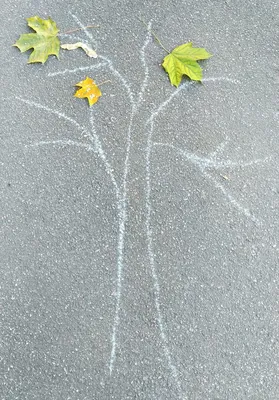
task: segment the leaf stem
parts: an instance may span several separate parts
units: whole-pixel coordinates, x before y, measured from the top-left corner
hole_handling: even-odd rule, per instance
[[[86,26],[82,28],[78,28],[64,32],[60,33],[58,36],[66,34],[69,34],[80,30],[84,30],[88,28],[98,28],[101,26],[99,25],[89,25],[87,26]]]
[[[102,82],[97,84],[97,86],[100,86],[106,83],[112,82],[110,80],[106,80]]]
[[[151,30],[143,19],[139,19],[145,26],[148,31],[152,34],[160,46],[161,46],[169,55],[170,51],[166,49],[162,43],[153,30]]]

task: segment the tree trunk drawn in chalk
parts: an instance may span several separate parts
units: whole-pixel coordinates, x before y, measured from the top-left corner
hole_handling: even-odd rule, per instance
[[[133,143],[132,131],[136,116],[140,113],[149,79],[149,70],[145,56],[146,49],[152,40],[149,31],[140,52],[140,57],[144,72],[144,78],[138,93],[133,92],[130,85],[120,72],[116,70],[111,60],[104,56],[99,56],[99,62],[93,61],[92,65],[50,73],[49,78],[69,74],[77,75],[82,71],[92,71],[107,68],[121,87],[125,90],[130,102],[130,118],[126,136],[126,147],[121,180],[117,179],[111,165],[109,155],[105,152],[101,140],[96,131],[94,120],[95,109],[89,109],[90,130],[70,116],[46,106],[21,97],[15,97],[20,101],[66,121],[71,124],[84,138],[83,143],[72,139],[62,140],[40,141],[29,145],[33,147],[49,145],[54,146],[71,146],[81,148],[88,152],[95,153],[100,158],[114,190],[118,213],[118,237],[115,288],[116,293],[114,318],[111,329],[111,351],[108,362],[108,373],[112,375],[117,361],[116,356],[116,351],[118,347],[118,336],[122,296],[122,286],[125,281],[124,266],[124,258],[126,234],[126,225],[129,217],[127,184],[128,184],[130,165],[130,156]],[[162,303],[158,273],[154,258],[152,226],[151,219],[152,210],[151,193],[152,153],[159,153],[162,147],[180,156],[182,160],[193,165],[201,175],[214,185],[226,199],[229,207],[234,207],[237,211],[257,224],[259,220],[246,208],[238,202],[232,194],[214,176],[213,172],[227,168],[231,169],[251,166],[252,164],[266,162],[268,158],[245,162],[221,161],[219,154],[223,152],[228,140],[222,143],[213,153],[201,157],[189,151],[164,142],[154,142],[153,135],[157,120],[170,103],[175,101],[194,82],[185,82],[175,89],[170,97],[154,108],[145,122],[146,138],[144,154],[145,162],[145,169],[143,173],[145,177],[145,197],[143,201],[145,205],[145,230],[148,256],[154,294],[157,325],[167,366],[174,385],[176,389],[176,397],[182,400],[187,398],[187,387],[183,387],[180,378],[180,374],[173,359],[162,311]],[[203,82],[210,84],[219,84],[226,82],[233,85],[237,85],[239,81],[223,77],[203,78]],[[91,45],[95,41],[92,35],[87,29],[83,29],[87,39],[82,41]],[[85,28],[76,16],[72,15],[81,28]],[[152,24],[148,24],[149,30]]]

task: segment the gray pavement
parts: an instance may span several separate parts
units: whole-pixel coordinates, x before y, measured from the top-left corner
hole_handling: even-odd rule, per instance
[[[109,399],[172,400],[275,400],[279,398],[278,297],[279,234],[278,129],[278,6],[276,1],[198,1],[123,2],[49,0],[13,2],[3,1],[2,6],[0,74],[2,78],[0,155],[1,213],[0,241],[1,245],[0,400],[105,400]],[[10,46],[28,29],[24,19],[34,15],[53,18],[62,32],[90,24],[100,24],[100,28],[61,37],[63,43],[81,39],[96,48],[99,58],[90,60],[81,50],[61,52],[60,62],[52,56],[45,65],[27,65],[28,54]],[[160,66],[165,54],[138,19],[142,16],[151,25],[167,48],[190,41],[215,55],[204,63],[204,84],[192,84],[185,79],[178,90],[170,85],[166,74]],[[102,86],[103,96],[90,110],[85,101],[74,98],[74,84],[88,76],[100,82],[108,79],[112,82]]]

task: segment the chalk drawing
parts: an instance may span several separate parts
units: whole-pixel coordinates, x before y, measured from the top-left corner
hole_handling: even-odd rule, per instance
[[[70,12],[71,13],[69,13],[72,17],[83,30],[85,34],[90,40],[90,41],[97,50],[98,44],[96,40],[95,40],[93,36],[86,28],[84,24],[82,24],[75,14],[74,14]]]
[[[115,353],[117,345],[116,339],[117,331],[119,324],[119,317],[121,294],[121,283],[123,268],[123,252],[125,232],[126,210],[127,184],[127,177],[129,169],[129,159],[130,149],[132,144],[131,135],[132,124],[134,116],[138,110],[143,99],[143,95],[148,83],[149,73],[145,58],[145,50],[150,40],[150,35],[149,31],[141,51],[141,59],[144,69],[144,78],[141,86],[136,105],[132,100],[133,107],[132,110],[132,116],[128,132],[126,157],[124,170],[123,187],[123,207],[122,209],[123,215],[121,227],[121,233],[118,252],[122,255],[121,260],[122,262],[118,270],[117,291],[117,299],[116,312],[113,330],[112,341],[112,349],[110,363],[110,374],[112,374],[115,361]],[[149,146],[147,146],[146,159],[146,166],[147,172],[146,176],[147,182],[146,208],[147,208],[146,224],[149,261],[153,279],[155,305],[157,313],[157,318],[164,352],[166,357],[173,377],[179,392],[179,398],[182,399],[181,387],[176,369],[172,362],[170,352],[168,346],[161,312],[160,299],[160,288],[154,261],[152,245],[152,236],[150,224],[151,205],[149,200],[150,196],[149,191],[151,191],[149,175],[150,177],[149,160]],[[151,24],[149,23],[148,27],[151,28]]]
[[[107,61],[109,67],[111,71],[115,76],[123,85],[127,92],[130,102],[133,107],[135,106],[134,94],[131,89],[130,85],[128,84],[126,80],[113,65],[113,64],[107,57],[100,55],[98,55],[99,58],[104,60]]]
[[[152,148],[156,146],[167,146],[180,153],[191,162],[196,165],[204,176],[211,180],[218,189],[220,189],[232,205],[236,207],[239,211],[254,222],[257,223],[258,221],[251,213],[248,209],[239,204],[227,190],[225,190],[224,186],[208,173],[206,169],[218,169],[228,167],[243,167],[252,165],[256,163],[265,162],[269,159],[260,159],[245,163],[241,162],[221,161],[216,161],[216,156],[222,151],[226,144],[226,141],[212,154],[211,158],[201,157],[189,152],[180,149],[172,145],[163,143],[156,143],[152,141],[154,127],[154,123],[157,117],[167,106],[176,97],[186,88],[195,83],[193,82],[186,82],[181,85],[164,101],[152,112],[150,117],[146,122],[146,127],[149,128],[147,135],[146,158],[146,225],[149,259],[153,280],[155,296],[155,304],[157,313],[157,317],[164,353],[167,360],[172,377],[177,389],[177,392],[180,399],[187,399],[187,395],[182,393],[181,383],[179,378],[179,374],[173,362],[167,339],[167,331],[163,319],[161,309],[160,288],[157,270],[155,263],[153,247],[153,236],[151,220],[152,209],[151,200],[151,156]],[[220,82],[224,81],[236,84],[240,82],[233,79],[222,77],[204,79],[204,82]]]
[[[141,47],[140,55],[140,59],[142,63],[144,71],[144,77],[143,82],[140,89],[140,94],[139,92],[137,106],[139,108],[140,105],[143,100],[144,93],[148,84],[149,74],[149,70],[148,66],[146,62],[145,52],[147,47],[151,40],[151,35],[149,31],[151,30],[151,22],[149,22],[148,27],[148,33],[146,37],[146,39],[142,48]]]
[[[77,121],[70,117],[65,114],[36,102],[28,100],[18,96],[15,96],[16,99],[24,103],[37,108],[45,111],[48,113],[53,114],[71,123],[81,132],[84,137],[89,139],[94,145],[94,149],[104,163],[106,172],[108,173],[115,188],[117,198],[119,198],[119,189],[112,169],[106,157],[96,133],[94,133],[92,137],[91,133],[84,126],[80,125]]]
[[[253,215],[251,213],[248,209],[244,207],[228,192],[220,182],[219,182],[211,175],[204,170],[203,173],[206,178],[213,181],[216,188],[220,189],[221,191],[228,200],[230,204],[232,204],[240,213],[244,214],[247,218],[251,219],[254,223],[259,224],[260,224],[260,220]]]
[[[73,125],[81,135],[88,143],[81,142],[69,139],[61,140],[44,140],[28,145],[33,147],[46,145],[61,146],[71,146],[97,154],[101,160],[115,190],[118,216],[117,258],[116,268],[115,291],[115,305],[111,336],[111,348],[108,365],[108,372],[110,376],[113,374],[116,361],[116,351],[118,347],[118,334],[121,326],[120,321],[124,275],[124,263],[125,250],[126,228],[129,214],[128,205],[128,188],[130,168],[130,156],[133,143],[133,132],[135,116],[139,113],[150,78],[148,65],[146,61],[146,50],[151,40],[151,35],[148,30],[143,46],[140,51],[140,59],[143,69],[143,78],[139,87],[138,93],[134,93],[129,83],[115,67],[112,61],[104,55],[99,55],[100,62],[76,68],[53,72],[47,75],[51,77],[108,68],[118,81],[126,93],[130,103],[129,116],[130,117],[126,135],[125,154],[121,178],[117,181],[114,171],[108,159],[96,130],[95,109],[90,109],[89,114],[90,129],[82,125],[72,118],[61,112],[38,103],[17,96],[16,99],[32,107],[36,107],[65,120]],[[232,205],[241,213],[253,221],[258,222],[257,218],[246,208],[242,206],[212,174],[212,171],[227,168],[243,168],[259,163],[266,163],[270,158],[253,160],[245,162],[241,161],[221,160],[220,155],[228,144],[228,137],[211,153],[206,156],[201,156],[171,144],[159,142],[153,142],[153,136],[156,120],[159,115],[180,93],[195,82],[185,82],[172,92],[170,96],[155,108],[144,123],[146,130],[145,163],[145,228],[148,257],[152,280],[155,312],[164,358],[175,388],[178,399],[185,400],[189,397],[183,393],[180,374],[175,365],[170,347],[170,341],[167,334],[168,330],[164,321],[162,310],[162,304],[160,282],[155,260],[152,224],[151,220],[153,212],[151,200],[152,186],[151,182],[152,166],[151,157],[156,148],[165,147],[179,154],[198,169],[202,175],[212,183],[223,195],[228,201],[228,205]],[[238,80],[225,77],[204,78],[203,83],[211,82],[218,83],[227,82],[231,84],[240,84]],[[97,44],[93,36],[75,14],[70,14],[76,22],[82,28],[85,35],[96,48]],[[147,26],[151,30],[151,22]]]
[[[63,147],[70,146],[82,148],[90,152],[96,152],[96,148],[95,150],[91,145],[71,140],[56,140],[52,141],[41,141],[32,143],[28,145],[25,145],[25,147],[35,147],[47,145],[59,146]]]
[[[125,159],[124,168],[123,179],[121,191],[121,199],[119,195],[118,209],[119,231],[118,235],[117,256],[117,270],[116,293],[116,300],[114,321],[112,330],[111,343],[111,352],[109,366],[110,375],[112,375],[113,370],[115,361],[115,357],[117,345],[117,335],[120,319],[119,312],[120,314],[120,308],[122,293],[122,279],[124,263],[123,264],[124,250],[125,233],[127,218],[127,179],[129,164],[129,160],[131,144],[131,133],[134,114],[134,107],[132,111],[128,130],[127,141],[126,155]],[[92,116],[92,110],[90,119],[93,132],[95,128],[94,123]]]
[[[164,354],[168,363],[168,366],[171,372],[172,377],[178,391],[179,399],[186,400],[186,397],[182,395],[181,383],[178,374],[177,370],[173,362],[170,350],[168,345],[168,341],[165,327],[161,310],[160,289],[159,281],[156,267],[154,259],[153,244],[153,238],[151,222],[151,215],[152,211],[151,200],[151,181],[150,177],[151,173],[150,164],[150,159],[152,147],[152,134],[154,127],[154,120],[152,119],[150,123],[150,129],[147,140],[146,155],[146,227],[148,250],[149,261],[153,280],[154,291],[155,305],[157,313],[157,317]]]
[[[217,159],[219,154],[223,152],[225,148],[228,144],[229,141],[227,135],[225,139],[220,145],[218,145],[214,151],[209,153],[210,158],[214,160],[216,160]]]
[[[138,110],[142,102],[144,93],[148,83],[149,73],[145,58],[145,50],[149,43],[151,38],[149,31],[140,53],[141,55],[141,59],[144,69],[144,77],[138,97],[138,101],[136,103],[130,87],[127,82],[119,72],[114,68],[112,63],[108,58],[101,55],[98,57],[106,61],[113,74],[116,76],[126,89],[132,107],[130,121],[128,129],[126,151],[126,155],[124,165],[122,189],[122,195],[121,204],[119,208],[119,233],[118,244],[117,277],[116,300],[115,314],[111,340],[112,346],[109,367],[110,375],[112,374],[114,366],[117,343],[117,334],[119,326],[120,318],[119,314],[122,294],[123,262],[125,236],[125,232],[127,220],[127,179],[129,171],[129,161],[132,142],[131,134],[134,117]],[[160,309],[159,297],[160,291],[158,290],[159,284],[154,264],[150,239],[149,230],[148,231],[148,239],[149,255],[154,283],[156,309],[158,314],[157,318],[165,354],[179,390],[181,390],[177,372],[171,361],[170,351],[167,346],[167,342],[165,332],[163,326],[162,317]],[[77,23],[82,27],[85,26],[75,17]],[[61,72],[65,74],[72,71],[66,70]],[[73,72],[75,72],[80,69],[76,68]],[[147,27],[151,28],[151,22]],[[90,124],[93,128],[93,123]]]
[[[199,170],[205,177],[213,182],[215,187],[221,190],[221,191],[233,206],[240,212],[250,219],[255,222],[260,222],[257,218],[253,216],[249,210],[241,205],[224,187],[220,182],[210,174],[209,174],[207,170],[214,169],[218,170],[224,168],[241,168],[249,166],[260,163],[265,163],[272,158],[268,157],[263,159],[257,159],[246,163],[240,162],[234,162],[228,161],[220,162],[213,159],[205,158],[200,157],[194,154],[180,149],[170,144],[157,142],[153,142],[152,144],[154,147],[158,146],[163,147],[167,147],[175,151],[180,154],[189,161],[196,166]]]
[[[59,34],[59,37],[64,38],[62,37],[66,37],[76,41],[79,41],[87,44],[88,45],[90,44],[88,40],[86,40],[83,38],[82,38],[76,34],[70,33],[62,33],[64,34]]]
[[[151,122],[155,120],[155,119],[159,114],[159,113],[163,111],[163,110],[178,94],[187,87],[194,84],[192,83],[194,82],[188,82],[181,84],[171,95],[154,110],[151,115],[146,122],[146,126],[150,124]]]
[[[239,80],[226,77],[211,77],[207,78],[203,78],[202,82],[204,83],[208,82],[212,82],[216,83],[221,82],[226,82],[236,84],[240,84],[241,82]]]
[[[108,66],[113,74],[120,80],[127,91],[130,100],[132,105],[134,105],[134,95],[131,90],[130,86],[125,79],[113,65],[113,63],[106,57],[98,54],[98,58],[105,60],[108,64]],[[83,30],[87,37],[94,43],[94,39],[92,35],[86,28],[84,24],[79,20],[77,16],[71,13],[70,13],[77,23]],[[97,48],[97,43],[96,46]]]
[[[72,124],[80,131],[85,138],[88,138],[92,140],[92,138],[90,134],[86,128],[81,125],[75,120],[64,113],[58,111],[54,109],[52,109],[39,103],[17,96],[15,96],[16,99],[32,107],[37,107],[35,108],[41,109],[47,112],[48,113],[56,115],[59,118],[63,119]]]
[[[158,115],[173,99],[181,93],[181,91],[185,89],[191,85],[195,85],[195,82],[191,81],[182,84],[163,102],[153,111],[149,119],[145,122],[147,126],[150,122],[150,121],[155,119]],[[215,83],[222,82],[227,82],[236,84],[241,83],[237,80],[225,77],[212,77],[210,78],[203,78],[203,83],[210,82],[217,82]]]
[[[233,162],[229,160],[225,161],[218,161],[213,158],[209,158],[198,156],[195,154],[181,149],[171,144],[158,142],[153,142],[153,146],[157,146],[168,147],[174,150],[179,153],[190,161],[198,166],[201,170],[213,168],[215,169],[232,168],[241,168],[250,166],[261,163],[265,163],[271,160],[271,157],[267,157],[262,159],[256,159],[251,161],[245,162]]]
[[[251,213],[248,209],[244,207],[226,190],[224,186],[213,177],[207,170],[211,169],[236,168],[241,168],[253,165],[259,163],[263,163],[270,161],[270,157],[262,159],[258,159],[246,162],[233,162],[229,160],[225,161],[218,161],[216,158],[219,152],[223,151],[223,150],[228,141],[224,141],[211,155],[211,157],[201,157],[187,151],[181,149],[171,144],[155,142],[150,145],[155,146],[165,146],[170,148],[181,154],[183,156],[189,161],[196,165],[200,171],[205,177],[213,182],[215,187],[219,189],[223,194],[235,208],[244,215],[249,218],[255,223],[259,223],[259,220],[254,216]],[[153,112],[147,122],[151,127],[149,133],[150,140],[152,143],[153,125],[153,121],[163,110],[179,93],[193,82],[189,82],[182,85],[172,93],[173,94],[156,108]],[[210,78],[205,78],[202,82],[229,82],[237,85],[240,81],[224,77],[212,77]]]
[[[94,109],[90,109],[90,119],[91,129],[94,141],[95,148],[100,157],[104,163],[107,174],[109,175],[114,186],[115,187],[117,199],[119,200],[120,198],[119,188],[115,178],[113,170],[110,164],[107,159],[107,157],[102,147],[101,141],[100,140],[96,132],[94,121]]]
[[[85,67],[79,67],[72,69],[67,69],[60,71],[58,71],[51,73],[48,74],[48,77],[53,77],[61,75],[65,75],[67,74],[79,72],[96,70],[101,69],[106,67],[107,63],[99,63],[95,65],[83,66]]]
[[[117,343],[117,333],[120,319],[119,317],[122,292],[123,259],[124,251],[125,234],[127,219],[127,178],[129,170],[129,165],[130,151],[132,142],[131,137],[133,121],[136,111],[136,105],[133,93],[130,86],[122,75],[114,66],[110,59],[102,55],[98,55],[98,58],[106,62],[76,68],[71,70],[67,69],[48,74],[49,78],[50,77],[72,73],[80,72],[108,67],[112,73],[119,81],[123,86],[126,91],[132,107],[130,117],[130,119],[127,136],[126,153],[123,172],[123,176],[121,188],[121,195],[120,193],[110,166],[106,161],[99,141],[96,137],[96,133],[93,118],[93,112],[91,112],[90,121],[91,127],[95,140],[95,144],[99,149],[99,155],[104,160],[107,172],[110,174],[112,181],[117,190],[117,196],[118,200],[117,205],[118,211],[119,227],[117,251],[117,266],[116,293],[116,300],[114,321],[112,330],[111,341],[111,352],[109,366],[110,375],[112,374],[114,366]],[[77,23],[83,30],[86,36],[94,43],[93,36],[85,27],[83,23],[73,14],[71,14]]]
[[[120,305],[122,294],[122,286],[123,264],[124,246],[125,234],[127,219],[127,180],[129,168],[129,162],[131,146],[132,145],[131,136],[132,126],[135,113],[133,107],[128,130],[127,141],[126,154],[124,166],[122,189],[122,195],[120,211],[119,226],[118,250],[117,273],[116,305],[115,310],[115,314],[113,327],[112,336],[111,340],[112,344],[109,367],[110,374],[111,376],[113,371],[115,360],[115,355],[117,344],[117,333],[120,319],[119,315],[120,311]]]
[[[152,135],[148,134],[147,139],[145,152],[146,170],[145,178],[146,178],[145,196],[146,218],[147,249],[149,262],[153,283],[154,298],[157,322],[165,358],[178,394],[180,400],[186,400],[182,393],[181,384],[176,367],[173,362],[169,346],[164,322],[161,309],[160,288],[159,280],[154,258],[153,243],[151,220],[152,207],[151,204],[151,181],[150,177],[151,171],[150,166],[150,162],[152,147]],[[149,69],[146,62],[145,51],[151,39],[150,29],[151,31],[151,22],[148,23],[148,34],[140,53],[140,57],[144,70],[144,77],[138,98],[137,106],[140,107],[146,87],[147,87],[149,78]],[[155,114],[153,113],[153,117],[150,121],[150,131],[153,132]],[[161,112],[157,110],[158,113]]]

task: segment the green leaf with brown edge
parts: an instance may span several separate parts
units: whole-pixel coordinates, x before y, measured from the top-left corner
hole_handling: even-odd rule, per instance
[[[169,76],[171,84],[177,87],[180,83],[183,75],[187,75],[191,80],[200,81],[202,80],[202,69],[196,60],[209,59],[212,55],[203,48],[196,48],[192,47],[192,43],[190,41],[189,43],[183,44],[177,47],[170,53],[164,58],[162,66],[165,69]]]
[[[55,22],[49,18],[44,20],[37,16],[34,16],[27,19],[28,26],[32,28],[36,33],[22,34],[14,45],[14,46],[18,47],[21,52],[24,52],[30,49],[34,49],[29,58],[28,63],[34,63],[38,62],[44,64],[48,58],[49,55],[54,55],[59,59],[60,42],[57,36],[59,31],[57,27]]]

